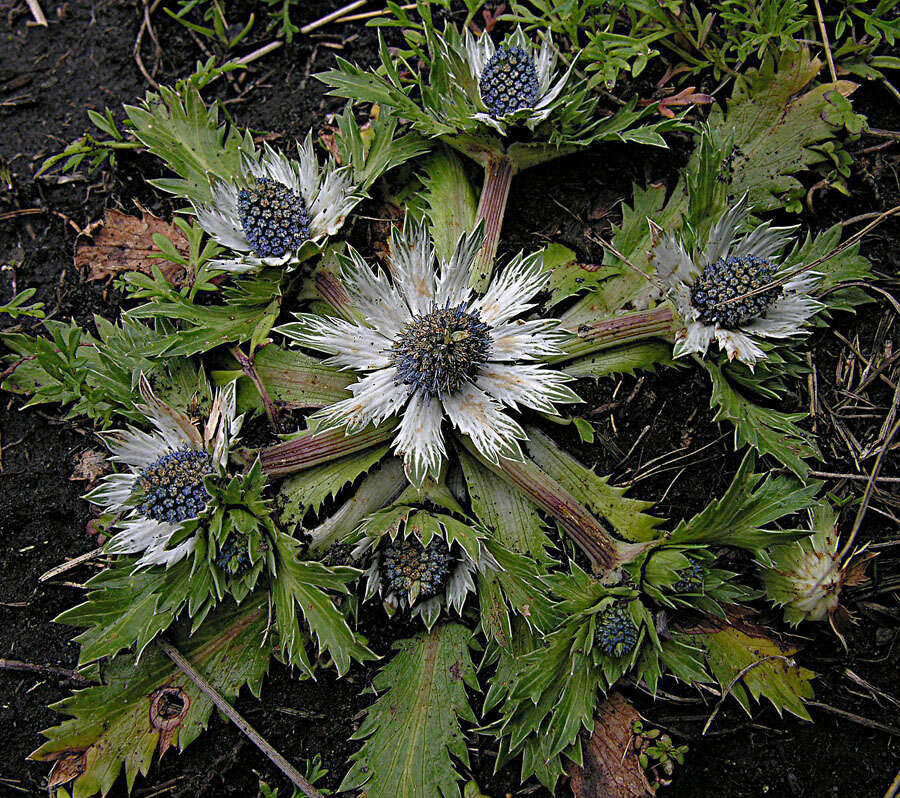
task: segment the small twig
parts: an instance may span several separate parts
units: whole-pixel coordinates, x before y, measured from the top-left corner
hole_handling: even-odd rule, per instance
[[[354,1],[302,27],[299,32],[306,34],[316,29],[341,18],[365,4],[368,0],[354,0]]]
[[[899,769],[897,775],[885,794],[884,798],[898,798],[900,795],[900,771]]]
[[[238,63],[246,65],[255,61],[282,46],[284,42],[281,40],[276,40],[238,59]]]
[[[825,51],[828,64],[833,83],[837,83],[837,76],[830,45],[819,0],[814,0],[814,4]]]
[[[252,360],[243,353],[238,346],[233,346],[230,351],[241,366],[244,373],[253,383],[257,390],[263,403],[266,414],[273,431],[277,432],[279,428],[278,411],[253,364]]]
[[[805,706],[823,710],[863,726],[895,736],[900,737],[900,728],[894,727],[874,721],[868,719],[823,703],[814,701],[807,701]]]
[[[47,27],[48,23],[46,18],[39,4],[38,0],[26,0],[28,6],[33,16],[35,23],[42,26]]]
[[[144,66],[140,51],[145,31],[149,30],[157,49],[156,62],[154,66],[154,75],[158,66],[159,56],[161,49],[157,38],[150,22],[150,16],[160,4],[161,0],[154,0],[152,6],[148,5],[148,0],[144,0],[143,5],[143,19],[133,47],[133,57],[140,71],[149,84],[155,89],[159,89],[159,84]]]
[[[387,9],[381,9],[383,10],[361,13],[342,17],[340,20],[341,24],[354,21],[360,21],[376,17],[390,13]],[[418,3],[411,3],[399,7],[403,10],[412,10],[418,7]]]
[[[855,481],[861,481],[868,482],[871,477],[861,474],[827,472],[810,470],[809,475],[816,478],[831,479],[843,479]],[[900,483],[900,477],[877,477],[875,482],[894,484]]]
[[[874,464],[852,527],[849,537],[842,548],[837,558],[840,562],[850,549],[858,532],[875,489],[876,482],[884,460],[885,455],[890,448],[894,437],[900,428],[900,418],[894,424],[887,436],[886,440],[879,453]],[[898,397],[900,397],[900,391],[895,397],[895,404]]]
[[[79,685],[89,685],[91,681],[75,671],[59,667],[51,666],[8,659],[0,658],[0,670],[24,672],[65,679]]]
[[[50,569],[41,575],[38,580],[40,582],[45,582],[83,563],[102,555],[103,551],[103,546],[97,548],[76,557]]]
[[[278,767],[281,772],[309,798],[324,798],[322,794],[309,782],[242,717],[207,680],[202,676],[180,652],[164,639],[157,637],[156,644],[213,703],[225,715]]]
[[[722,693],[707,721],[700,735],[705,735],[724,702],[735,686],[744,676],[752,670],[770,660],[779,659],[785,662],[789,667],[795,663],[789,658],[782,655],[767,655],[741,670],[731,681]]]
[[[627,267],[656,287],[664,295],[668,293],[669,288],[653,275],[649,274],[638,267],[634,264],[610,242],[597,236],[588,234],[587,238],[611,253],[615,257],[622,261]]]

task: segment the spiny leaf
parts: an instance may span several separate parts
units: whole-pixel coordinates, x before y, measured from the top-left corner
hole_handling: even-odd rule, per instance
[[[251,134],[219,123],[219,103],[206,106],[196,88],[190,86],[181,94],[168,87],[161,87],[159,94],[148,93],[142,105],[125,107],[134,128],[134,135],[151,151],[183,179],[161,179],[150,182],[162,190],[202,203],[212,202],[210,188],[211,179],[229,180],[243,173],[244,158],[255,153]]]
[[[281,523],[289,529],[301,523],[309,509],[317,513],[325,500],[334,495],[344,486],[372,468],[389,450],[390,446],[382,446],[347,455],[299,473],[285,480],[279,488],[279,506]]]
[[[580,358],[564,365],[562,370],[567,374],[574,377],[601,377],[613,374],[633,374],[638,370],[655,372],[658,366],[674,367],[682,365],[672,359],[672,346],[664,341],[647,341],[617,347]]]
[[[822,457],[811,433],[795,424],[807,416],[803,413],[787,413],[763,407],[752,402],[732,387],[722,369],[711,360],[707,359],[702,361],[712,380],[710,407],[717,410],[715,420],[727,420],[735,426],[735,448],[748,444],[762,454],[770,454],[804,480],[810,471],[805,459]]]
[[[137,665],[132,654],[123,654],[113,659],[103,671],[105,683],[80,690],[51,708],[73,717],[42,733],[49,739],[31,755],[32,760],[70,762],[76,756],[81,766],[72,791],[73,798],[84,798],[111,790],[124,763],[129,791],[138,773],[146,775],[158,743],[161,755],[172,742],[182,750],[206,727],[214,704],[156,647],[149,648]],[[258,698],[271,653],[271,643],[266,643],[267,598],[261,592],[238,608],[231,600],[214,611],[200,630],[191,637],[186,623],[170,641],[226,699],[233,699],[245,683]],[[183,706],[180,716],[161,715],[158,703],[169,695]]]
[[[771,702],[780,715],[784,709],[805,720],[812,720],[802,701],[815,697],[810,683],[816,673],[798,665],[793,659],[796,648],[779,644],[759,630],[748,626],[746,630],[729,625],[714,632],[694,635],[693,642],[705,648],[709,666],[723,689],[730,687],[731,692],[748,714],[752,714],[748,692],[757,702],[762,695]],[[732,684],[739,675],[741,679]]]
[[[206,615],[214,598],[213,589],[208,570],[202,568],[192,577],[192,561],[186,558],[169,568],[155,567],[133,572],[134,558],[124,558],[117,561],[113,568],[99,573],[88,582],[89,593],[85,602],[66,611],[56,618],[54,622],[89,628],[74,639],[81,644],[79,665],[116,654],[123,649],[134,646],[139,657],[156,635],[169,627],[191,598],[190,615]]]
[[[477,196],[467,175],[464,163],[452,150],[442,148],[425,160],[423,166],[424,199],[427,204],[431,235],[439,258],[446,260],[450,258],[461,236],[469,234],[475,226]]]
[[[653,540],[657,535],[655,528],[663,520],[643,512],[653,506],[651,502],[625,498],[626,489],[608,485],[608,478],[600,476],[558,448],[550,438],[535,428],[528,428],[527,454],[545,471],[588,508],[592,512],[609,523],[618,535],[628,540],[637,541]]]
[[[353,763],[339,790],[361,789],[368,798],[458,798],[460,777],[451,755],[468,768],[469,761],[465,738],[459,724],[460,719],[475,724],[476,719],[468,703],[465,686],[478,690],[474,666],[470,657],[471,631],[458,624],[443,624],[435,627],[431,632],[397,643],[394,659],[375,677],[373,688],[383,693],[369,709],[366,719],[352,737],[366,740],[361,749],[351,757]]]
[[[754,473],[755,459],[752,453],[748,452],[723,498],[713,501],[701,512],[688,521],[682,521],[667,540],[672,543],[700,543],[733,546],[754,551],[772,543],[785,541],[784,533],[765,527],[784,516],[804,510],[812,504],[821,484],[817,481],[806,486],[788,477],[770,476]]]
[[[332,657],[339,675],[346,672],[352,660],[363,661],[376,658],[375,654],[365,647],[350,628],[345,617],[335,605],[330,593],[335,592],[345,594],[349,592],[347,585],[362,573],[357,569],[342,566],[328,567],[316,561],[306,561],[300,558],[300,543],[287,535],[280,534],[276,541],[276,549],[273,555],[275,576],[272,591],[281,644],[282,655],[286,661],[313,676],[313,665],[305,649],[306,636],[299,622],[297,614],[298,607],[311,632],[316,637],[318,648]]]

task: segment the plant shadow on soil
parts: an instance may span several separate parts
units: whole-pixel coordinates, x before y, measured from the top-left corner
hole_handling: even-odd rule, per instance
[[[24,3],[9,10],[0,55],[0,168],[12,178],[0,191],[0,297],[6,300],[15,288],[33,287],[54,317],[91,326],[94,313],[114,319],[122,297],[108,285],[85,282],[71,264],[76,231],[101,218],[105,206],[134,212],[134,201],[168,219],[173,205],[147,189],[143,179],[160,173],[160,164],[143,156],[124,153],[114,170],[104,169],[92,176],[33,178],[43,159],[88,129],[85,109],[119,108],[148,89],[131,55],[142,13],[137,4],[121,2],[69,2],[52,9],[50,28],[31,27]],[[74,630],[51,623],[53,617],[79,600],[78,586],[95,571],[83,566],[42,584],[37,578],[46,570],[98,545],[87,529],[91,511],[81,498],[86,483],[71,479],[77,456],[101,445],[85,423],[62,420],[53,405],[21,412],[22,400],[4,394],[0,408],[2,470],[0,474],[0,657],[68,668],[75,666]],[[688,759],[665,794],[677,798],[776,796],[882,796],[900,764],[896,739],[817,710],[815,725],[778,716],[766,706],[755,708],[751,719],[729,704],[704,738],[699,735],[711,705],[662,703],[631,689],[627,695],[650,720],[690,743]],[[674,520],[694,513],[725,489],[741,458],[731,451],[731,430],[713,423],[707,380],[696,369],[686,368],[621,380],[583,381],[577,387],[590,408],[609,407],[594,419],[606,442],[587,447],[556,426],[549,430],[585,461],[625,482],[641,464],[680,447],[701,452],[682,472],[670,471],[637,483],[633,496],[660,501],[657,512]],[[676,139],[671,152],[608,145],[523,174],[514,181],[500,255],[554,240],[574,247],[586,261],[598,261],[601,253],[586,247],[584,219],[592,218],[601,235],[618,216],[617,201],[630,198],[631,182],[670,181],[688,155],[687,141]],[[343,681],[325,671],[316,682],[302,681],[273,662],[259,703],[243,694],[236,706],[294,764],[319,753],[330,773],[322,785],[335,789],[357,744],[347,741],[372,698],[359,695],[375,671],[357,665]],[[297,39],[262,61],[245,82],[260,81],[245,100],[228,106],[237,123],[280,133],[283,146],[340,108],[309,75],[326,67],[334,55],[324,42],[340,42],[343,56],[367,64],[375,59],[374,36],[368,28],[350,24]],[[822,676],[816,683],[817,700],[883,723],[896,722],[896,713],[869,698],[842,675],[847,668],[890,694],[900,682],[897,606],[894,599],[894,630],[884,627],[884,617],[865,612],[850,633],[848,654],[821,628],[799,658]],[[214,715],[207,731],[181,755],[170,753],[136,784],[134,795],[254,796],[258,770],[274,786],[285,781],[230,723]],[[0,684],[0,795],[41,794],[47,767],[24,759],[40,742],[39,731],[59,721],[47,705],[68,695],[68,685],[55,679],[2,670]],[[815,194],[815,215],[806,210],[799,221],[817,231],[850,216],[899,204],[896,148],[856,156],[849,199],[831,191]],[[153,18],[163,47],[158,78],[163,83],[188,73],[202,53],[186,31],[158,14]],[[494,774],[491,741],[471,736],[473,776],[488,795],[519,794],[516,767]],[[874,85],[858,92],[857,106],[877,128],[900,128],[895,104],[883,89]],[[375,651],[387,653],[393,640],[416,631],[415,625],[389,625],[378,607],[365,610],[364,625]],[[835,326],[865,349],[888,306],[878,304],[856,318],[840,317]],[[882,273],[897,267],[896,225],[865,242],[863,250]],[[843,346],[826,330],[809,341],[813,359],[822,374],[833,374]],[[827,471],[847,471],[851,465],[826,419],[818,427]],[[870,513],[860,539],[875,540],[896,536],[885,517]],[[337,4],[320,0],[295,11],[301,24],[321,16]],[[269,40],[260,25],[238,56]],[[351,236],[366,246],[369,227],[359,221]],[[878,420],[861,423],[854,434],[871,437]],[[896,562],[884,555],[874,574],[883,577]],[[799,392],[789,400],[800,410],[809,399]],[[224,80],[212,93],[236,96]],[[898,475],[897,461],[887,463],[883,475]],[[889,408],[892,396],[886,389],[878,404]],[[126,795],[121,778],[110,795]],[[144,61],[153,65],[152,48],[144,48]],[[882,142],[865,138],[858,148]]]

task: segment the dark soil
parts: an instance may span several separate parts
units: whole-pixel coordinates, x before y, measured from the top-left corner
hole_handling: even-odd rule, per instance
[[[162,217],[171,217],[171,204],[150,192],[142,181],[161,172],[151,158],[129,154],[94,175],[33,177],[44,158],[89,129],[85,111],[133,101],[149,89],[131,54],[144,9],[138,3],[104,2],[43,3],[50,28],[33,27],[25,4],[4,5],[4,45],[0,50],[0,296],[5,302],[17,288],[35,287],[53,317],[90,325],[94,313],[115,318],[121,300],[115,291],[76,272],[72,258],[77,232],[101,217],[106,206],[133,212],[135,199]],[[58,407],[22,411],[22,400],[5,395],[0,410],[0,541],[0,657],[71,669],[78,660],[71,629],[52,624],[53,617],[79,600],[89,566],[40,583],[44,571],[98,545],[87,529],[91,511],[81,497],[86,483],[70,479],[78,456],[101,445],[88,427],[59,418]],[[690,744],[690,755],[665,794],[679,798],[783,796],[876,798],[883,795],[900,766],[897,737],[814,707],[815,724],[779,717],[767,706],[757,707],[749,718],[729,703],[703,738],[700,733],[712,707],[701,703],[671,704],[630,690],[629,697],[650,720]],[[713,423],[707,379],[693,368],[577,386],[592,408],[606,407],[594,418],[602,435],[590,448],[553,429],[572,450],[623,485],[635,481],[633,496],[659,501],[658,512],[673,519],[692,514],[725,489],[741,458],[732,452],[730,429]],[[588,222],[602,234],[631,192],[631,182],[670,181],[687,155],[686,141],[675,141],[671,152],[608,145],[518,177],[513,185],[501,253],[556,240],[574,247],[587,260],[600,258],[584,238]],[[900,605],[897,593],[878,589],[898,569],[897,550],[887,545],[872,570],[873,584],[847,599],[859,622],[847,632],[848,652],[823,628],[811,629],[800,660],[818,672],[817,701],[876,723],[897,725],[898,708],[848,678],[850,672],[897,698],[900,681]],[[237,123],[282,134],[284,144],[323,124],[328,114],[340,108],[309,75],[330,65],[336,43],[342,56],[365,63],[374,59],[374,35],[360,24],[346,24],[301,37],[260,61],[232,85],[223,79],[206,94],[230,99],[228,107]],[[272,664],[261,704],[244,694],[237,706],[274,746],[296,764],[318,753],[330,773],[323,786],[335,788],[357,743],[347,742],[371,698],[359,696],[373,672],[359,666],[343,681],[324,673],[317,682],[301,681],[283,667]],[[140,795],[255,796],[258,770],[273,786],[284,781],[231,724],[214,716],[210,729],[181,756],[171,752],[135,785]],[[41,795],[48,768],[24,758],[41,743],[39,732],[58,720],[46,706],[68,694],[69,684],[50,677],[0,670],[0,795]],[[855,153],[849,197],[822,189],[799,221],[816,231],[843,219],[899,204],[896,140],[867,135],[850,147]],[[867,357],[885,342],[878,322],[892,310],[881,300],[856,318],[841,317],[809,341],[822,396],[836,394],[836,374],[851,352],[835,333],[841,333]],[[193,38],[158,10],[152,19],[162,47],[157,78],[163,84],[187,73],[204,53]],[[472,773],[487,794],[547,794],[540,787],[519,791],[516,767],[493,775],[492,747],[473,735]],[[897,485],[887,484],[867,516],[859,541],[885,542],[896,538]],[[823,412],[813,420],[826,460],[822,472],[857,472],[833,417]],[[896,101],[877,84],[860,89],[855,102],[874,128],[900,130]],[[873,440],[893,399],[893,391],[882,383],[866,392],[874,407],[867,417],[843,422],[859,441]],[[884,226],[862,246],[881,274],[897,274],[896,227]],[[386,654],[392,639],[409,631],[390,627],[372,610],[366,627],[377,650]],[[646,479],[646,463],[683,446],[684,459]],[[315,0],[294,11],[299,24],[318,18],[338,3]],[[864,483],[829,479],[828,488],[843,496],[861,494]],[[239,56],[272,39],[260,25],[238,49]],[[810,407],[805,384],[787,401],[799,410]],[[152,42],[145,35],[144,62],[151,69],[155,60]],[[886,459],[882,475],[899,476],[895,455]],[[365,222],[358,222],[352,235],[366,239]],[[896,318],[888,336],[898,345]],[[121,780],[111,794],[125,795]]]

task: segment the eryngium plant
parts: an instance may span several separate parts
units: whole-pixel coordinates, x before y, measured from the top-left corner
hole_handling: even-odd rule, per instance
[[[342,279],[355,320],[297,313],[297,322],[279,327],[281,332],[304,346],[332,355],[325,363],[358,373],[358,381],[350,386],[353,396],[322,409],[309,418],[311,429],[345,428],[349,434],[399,415],[399,428],[393,443],[396,453],[403,457],[410,482],[420,486],[428,474],[437,477],[447,453],[442,425],[445,415],[460,432],[470,437],[479,453],[495,464],[499,458],[522,460],[520,441],[526,437],[523,429],[504,408],[523,407],[557,415],[556,404],[580,401],[567,384],[571,378],[538,362],[542,358],[558,353],[564,337],[554,319],[520,320],[535,307],[534,297],[547,282],[540,254],[516,256],[492,282],[484,296],[478,298],[469,286],[474,259],[484,238],[480,231],[461,237],[450,259],[439,263],[426,227],[408,216],[402,232],[395,229],[391,238],[391,278],[371,268],[352,248],[342,262]]]
[[[738,233],[750,214],[746,195],[717,220],[706,237],[687,246],[683,236],[663,232],[653,224],[656,237],[651,256],[656,276],[666,287],[678,315],[674,353],[676,357],[694,353],[705,355],[713,338],[731,359],[737,359],[751,366],[767,356],[762,339],[783,340],[801,337],[807,333],[806,322],[825,306],[810,295],[822,276],[812,271],[783,274],[778,265],[778,257],[789,241],[793,228],[774,228],[764,222],[743,235]]]

